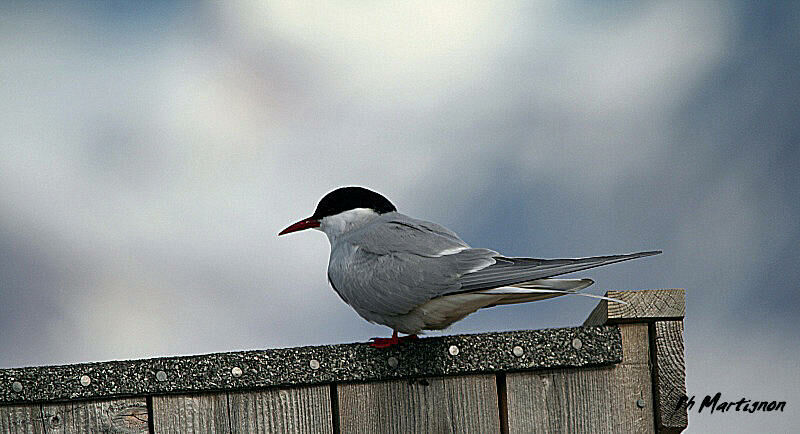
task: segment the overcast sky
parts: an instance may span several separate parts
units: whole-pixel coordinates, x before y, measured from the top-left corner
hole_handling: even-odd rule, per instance
[[[793,3],[661,2],[378,3],[348,2],[305,8],[290,2],[244,1],[209,4],[197,2],[150,2],[146,5],[2,2],[0,16],[0,368],[359,341],[391,332],[362,320],[328,287],[325,272],[329,250],[325,235],[312,232],[277,238],[278,230],[310,214],[321,196],[340,185],[362,185],[382,192],[404,213],[445,224],[470,244],[517,256],[572,257],[662,249],[663,255],[584,272],[598,282],[587,291],[600,295],[609,289],[687,288],[686,346],[688,394],[788,401],[784,414],[690,415],[690,432],[778,431],[797,426],[800,395],[797,246],[800,242],[800,8]],[[582,323],[597,301],[574,297],[484,310],[452,326],[447,334],[574,326]]]

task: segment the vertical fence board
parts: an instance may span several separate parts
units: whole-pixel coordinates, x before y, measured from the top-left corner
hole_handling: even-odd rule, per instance
[[[342,433],[359,432],[403,433],[414,432],[438,433],[443,432],[500,432],[500,426],[495,375],[473,375],[453,377],[435,377],[356,384],[341,384],[337,386],[339,413],[339,424]]]
[[[623,343],[623,360],[621,364],[610,367],[573,369],[533,372],[509,373],[506,377],[509,433],[548,432],[654,432],[654,423],[649,351],[648,324],[625,324],[620,326]]]
[[[660,433],[681,433],[689,424],[686,406],[680,406],[680,400],[686,395],[683,332],[683,321],[658,321],[653,324],[653,341],[655,358],[654,363],[654,387],[656,402],[656,420]]]
[[[158,396],[152,397],[153,423],[155,433],[203,433],[230,432],[230,422],[227,401],[227,397],[225,393],[209,394],[177,395]]]
[[[0,433],[5,434],[36,434],[44,432],[44,424],[40,405],[21,405],[17,406],[0,406]]]
[[[123,434],[148,433],[148,415],[146,399],[142,398],[69,402],[40,405],[36,404],[24,406],[0,406],[0,433],[72,433],[111,432]]]
[[[309,387],[298,387],[282,389],[270,389],[259,391],[230,393],[229,398],[232,431],[244,433],[333,433],[330,385],[322,385]]]
[[[84,401],[60,403],[42,406],[42,411],[46,432],[51,433],[66,433],[109,432],[124,434],[148,433],[148,413],[146,399],[142,397],[128,399],[93,401]]]

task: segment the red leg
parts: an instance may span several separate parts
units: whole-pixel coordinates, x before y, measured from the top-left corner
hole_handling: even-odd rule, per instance
[[[397,331],[393,331],[392,338],[372,338],[369,345],[375,348],[387,348],[392,346],[397,345],[404,341],[408,340],[417,339],[417,335],[410,335],[403,337],[398,337]]]

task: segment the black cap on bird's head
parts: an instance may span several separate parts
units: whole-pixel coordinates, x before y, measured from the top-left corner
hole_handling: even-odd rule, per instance
[[[313,215],[290,226],[279,233],[280,235],[305,229],[319,227],[321,219],[354,209],[359,208],[364,208],[373,210],[378,214],[382,214],[397,211],[396,207],[387,199],[378,193],[362,187],[352,186],[347,187],[342,187],[328,193],[321,199]]]
[[[312,217],[318,219],[338,214],[342,212],[358,208],[362,208],[371,209],[379,214],[390,212],[397,211],[396,207],[387,199],[378,193],[362,187],[353,186],[351,187],[341,187],[325,195],[320,201]]]

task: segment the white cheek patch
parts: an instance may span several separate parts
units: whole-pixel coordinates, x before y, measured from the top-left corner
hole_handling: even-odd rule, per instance
[[[354,227],[364,223],[374,218],[379,215],[372,210],[365,208],[357,208],[346,211],[330,216],[324,217],[321,221],[320,229],[331,239],[335,238]]]

